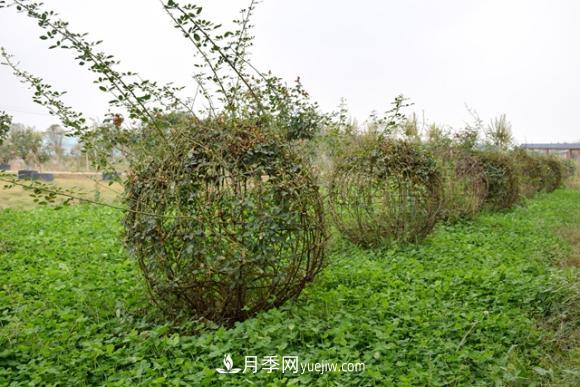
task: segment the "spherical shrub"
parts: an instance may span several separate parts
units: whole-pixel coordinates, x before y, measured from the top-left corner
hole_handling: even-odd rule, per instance
[[[548,157],[544,157],[542,160],[545,166],[545,173],[543,177],[543,187],[546,192],[552,192],[558,188],[563,184],[564,178],[564,171],[563,164],[558,160],[554,158]]]
[[[442,199],[440,213],[441,219],[451,223],[464,219],[472,218],[481,210],[487,193],[487,186],[484,172],[484,168],[480,160],[461,148],[447,146],[434,148],[433,152],[440,166],[442,177]]]
[[[525,197],[532,197],[536,192],[540,191],[544,188],[546,175],[550,173],[547,164],[543,162],[541,158],[536,155],[531,154],[521,148],[514,151],[513,156],[515,164],[520,180],[520,193]]]
[[[576,173],[577,172],[576,168],[576,164],[574,160],[572,159],[565,159],[563,162],[563,172],[564,170],[563,179],[566,180],[572,178]]]
[[[127,243],[137,258],[154,301],[169,313],[210,320],[225,325],[248,318],[260,311],[279,306],[289,299],[298,295],[307,283],[313,279],[323,266],[325,232],[323,208],[318,189],[308,167],[289,145],[272,134],[250,124],[238,125],[229,129],[188,128],[172,131],[170,139],[173,144],[163,157],[153,158],[146,164],[133,165],[128,178],[126,190],[128,209],[125,221]]]
[[[408,242],[418,241],[425,237],[435,225],[441,201],[441,177],[434,158],[418,144],[384,138],[377,135],[368,134],[355,140],[347,153],[336,161],[329,188],[329,205],[330,213],[339,231],[350,241],[363,246],[373,246],[395,241]]]
[[[483,166],[487,184],[487,194],[485,199],[484,206],[492,210],[501,210],[511,208],[519,200],[519,178],[517,173],[517,169],[511,157],[506,154],[495,152],[480,152],[476,155],[480,160]]]

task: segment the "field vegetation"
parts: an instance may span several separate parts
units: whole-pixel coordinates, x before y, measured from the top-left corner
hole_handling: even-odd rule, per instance
[[[580,191],[561,189],[552,194],[544,194],[506,214],[486,213],[469,222],[440,227],[420,245],[367,250],[340,239],[332,245],[326,271],[295,301],[225,329],[187,320],[170,320],[149,306],[146,289],[134,260],[126,254],[119,238],[122,231],[119,211],[87,205],[73,206],[57,211],[48,208],[29,211],[4,210],[0,214],[0,349],[0,384],[84,385],[89,384],[126,385],[240,385],[248,383],[358,385],[526,385],[535,384],[574,385],[578,380],[578,272],[572,265],[577,264]],[[236,364],[243,364],[243,356],[296,355],[306,361],[365,361],[366,371],[358,373],[294,374],[217,375],[214,369],[221,366],[224,353],[231,353]]]

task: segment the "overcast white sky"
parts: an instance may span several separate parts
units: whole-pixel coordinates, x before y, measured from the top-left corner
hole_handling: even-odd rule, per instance
[[[262,70],[270,70],[289,81],[299,76],[313,97],[326,110],[334,109],[342,97],[346,98],[354,116],[361,121],[373,110],[384,111],[395,96],[402,93],[415,103],[412,109],[429,122],[460,128],[470,117],[465,108],[466,104],[477,110],[486,122],[495,115],[506,113],[518,142],[556,142],[580,140],[580,1],[576,0],[306,0],[263,0],[254,18],[256,38],[252,61]],[[79,32],[88,32],[94,40],[104,40],[103,48],[122,59],[122,69],[138,71],[144,78],[192,86],[192,48],[171,25],[157,0],[44,0],[47,6],[57,11]],[[47,50],[48,43],[38,40],[40,30],[32,21],[10,9],[0,10],[0,44],[17,57],[22,67],[44,78],[60,90],[69,90],[67,102],[90,117],[102,118],[106,110],[106,96],[93,88],[92,75],[83,68],[73,64],[71,52]],[[41,107],[31,102],[31,92],[23,87],[5,67],[0,67],[0,109],[12,113],[17,121],[43,129],[55,122]],[[239,9],[248,5],[246,0],[206,0],[196,2],[206,6],[207,16],[216,21],[227,22],[236,16]]]

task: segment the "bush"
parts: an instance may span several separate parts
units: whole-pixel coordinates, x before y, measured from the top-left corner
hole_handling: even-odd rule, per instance
[[[250,124],[242,124],[229,130],[222,128],[197,130],[192,127],[172,131],[173,151],[162,157],[132,166],[126,189],[128,209],[125,219],[127,243],[137,258],[154,300],[170,314],[184,314],[196,318],[202,318],[226,325],[248,318],[260,311],[279,306],[289,299],[297,296],[322,268],[325,237],[323,208],[318,189],[307,166],[287,144],[274,135]]]
[[[564,173],[564,180],[570,179],[571,178],[575,176],[577,171],[577,167],[576,162],[572,159],[565,159],[562,164]]]
[[[563,184],[565,171],[564,170],[563,163],[559,160],[555,158],[549,157],[544,157],[543,162],[546,168],[547,172],[544,177],[544,187],[543,187],[546,192],[552,192],[558,188]]]
[[[497,152],[488,151],[484,152],[478,152],[477,156],[483,164],[487,185],[487,194],[484,202],[484,206],[492,210],[501,210],[510,208],[519,200],[519,179],[516,166],[511,157],[506,154]]]
[[[517,149],[513,154],[515,163],[520,179],[520,191],[521,195],[528,198],[532,196],[536,193],[544,189],[546,177],[551,173],[548,167],[541,157],[529,153],[522,149]]]
[[[409,142],[387,139],[379,135],[369,134],[355,139],[347,154],[337,160],[331,179],[329,190],[330,213],[336,226],[345,237],[355,243],[367,247],[395,241],[408,242],[415,242],[424,238],[434,227],[441,201],[441,177],[434,158],[418,144]]]
[[[441,219],[451,223],[464,219],[473,217],[480,211],[486,196],[487,187],[482,163],[475,157],[459,147],[435,147],[434,153],[441,168],[442,180],[442,197],[440,215]]]

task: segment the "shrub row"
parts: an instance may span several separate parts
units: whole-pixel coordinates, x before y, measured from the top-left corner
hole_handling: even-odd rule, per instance
[[[226,325],[246,319],[261,311],[276,307],[299,294],[324,266],[324,253],[327,231],[326,216],[346,239],[365,247],[397,243],[417,242],[425,238],[439,221],[453,222],[474,216],[483,209],[502,210],[510,208],[522,198],[539,191],[551,192],[559,186],[570,171],[560,160],[514,151],[479,150],[454,144],[434,144],[398,139],[378,133],[354,134],[341,138],[334,146],[337,150],[319,173],[320,184],[305,149],[318,148],[316,141],[301,142],[300,146],[257,122],[247,121],[207,122],[202,131],[194,124],[167,132],[173,146],[153,158],[144,157],[133,160],[125,185],[128,208],[125,218],[126,242],[138,261],[154,301],[170,315],[209,320]]]
[[[418,141],[400,140],[366,133],[350,141],[333,164],[333,170],[327,182],[329,211],[334,224],[344,237],[356,244],[367,247],[394,243],[421,241],[432,230],[437,221],[453,222],[472,217],[482,210],[499,211],[509,209],[522,199],[541,191],[551,192],[562,185],[564,179],[574,173],[571,164],[561,159],[528,153],[524,150],[500,151],[496,149],[468,149],[452,144],[426,144]]]

